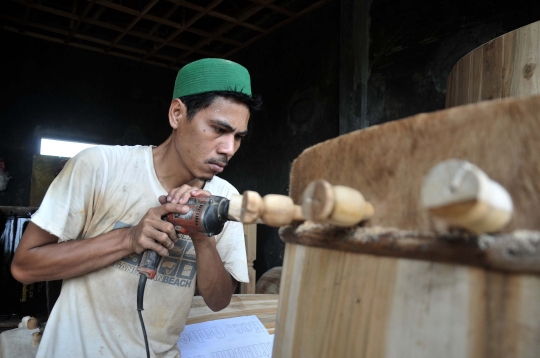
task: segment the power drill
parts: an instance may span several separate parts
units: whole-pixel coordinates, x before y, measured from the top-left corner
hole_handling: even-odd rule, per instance
[[[217,196],[206,196],[202,197],[191,197],[185,205],[190,209],[186,214],[170,213],[161,219],[173,224],[176,232],[188,235],[195,234],[204,234],[209,237],[220,234],[225,224],[229,220],[229,200],[223,197]],[[137,270],[140,274],[137,297],[137,308],[141,324],[146,347],[147,357],[150,357],[149,347],[145,328],[141,312],[143,309],[143,301],[145,285],[148,278],[152,279],[156,276],[156,272],[161,256],[152,250],[145,250],[141,256]]]
[[[207,196],[203,197],[191,197],[185,205],[189,207],[189,211],[185,214],[170,213],[166,216],[162,217],[162,220],[167,221],[173,224],[176,232],[188,235],[193,234],[204,234],[210,237],[219,234],[223,229],[224,225],[228,220],[229,200],[223,197],[217,196]],[[162,257],[153,250],[145,250],[142,255],[137,271],[141,274],[151,279],[155,277],[157,267]]]

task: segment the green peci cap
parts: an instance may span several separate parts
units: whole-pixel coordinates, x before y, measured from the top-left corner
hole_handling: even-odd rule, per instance
[[[252,95],[249,73],[246,68],[234,62],[227,60],[215,58],[206,58],[189,63],[179,70],[176,79],[173,94],[173,99],[195,94],[214,91],[231,91],[240,92],[250,96]]]

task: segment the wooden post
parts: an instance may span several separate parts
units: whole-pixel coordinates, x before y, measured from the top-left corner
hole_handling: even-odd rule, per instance
[[[243,224],[244,232],[244,236],[245,242],[248,271],[249,283],[240,283],[240,294],[254,294],[256,286],[256,272],[253,266],[253,263],[256,257],[257,224]]]
[[[369,63],[369,36],[370,20],[369,15],[371,0],[341,0],[340,8],[340,111],[339,115],[340,135],[359,129],[365,128],[369,126],[367,118],[367,86],[370,72]]]

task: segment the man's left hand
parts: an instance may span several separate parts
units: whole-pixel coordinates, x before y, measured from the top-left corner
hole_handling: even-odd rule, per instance
[[[186,204],[190,197],[211,196],[212,194],[208,191],[201,189],[197,187],[188,185],[189,184],[185,184],[180,187],[172,189],[167,196],[160,196],[159,201],[162,205],[168,203],[181,204]]]

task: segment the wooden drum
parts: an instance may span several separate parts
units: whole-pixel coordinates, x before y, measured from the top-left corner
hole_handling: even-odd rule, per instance
[[[472,51],[459,60],[453,68],[448,77],[447,84],[446,108],[488,100],[510,97],[528,96],[540,93],[540,20],[498,37],[486,43]]]
[[[324,179],[332,185],[344,185],[359,190],[375,209],[373,217],[353,229],[310,223],[280,228],[280,235],[286,243],[273,354],[274,358],[322,357],[327,358],[369,358],[388,357],[405,358],[540,357],[540,96],[484,102],[411,117],[343,135],[305,150],[294,162],[291,170],[290,197],[299,205],[306,186],[315,179]],[[498,233],[477,235],[448,226],[441,226],[422,204],[420,192],[425,175],[438,163],[453,158],[465,160],[477,166],[508,191],[513,203],[513,217]]]

